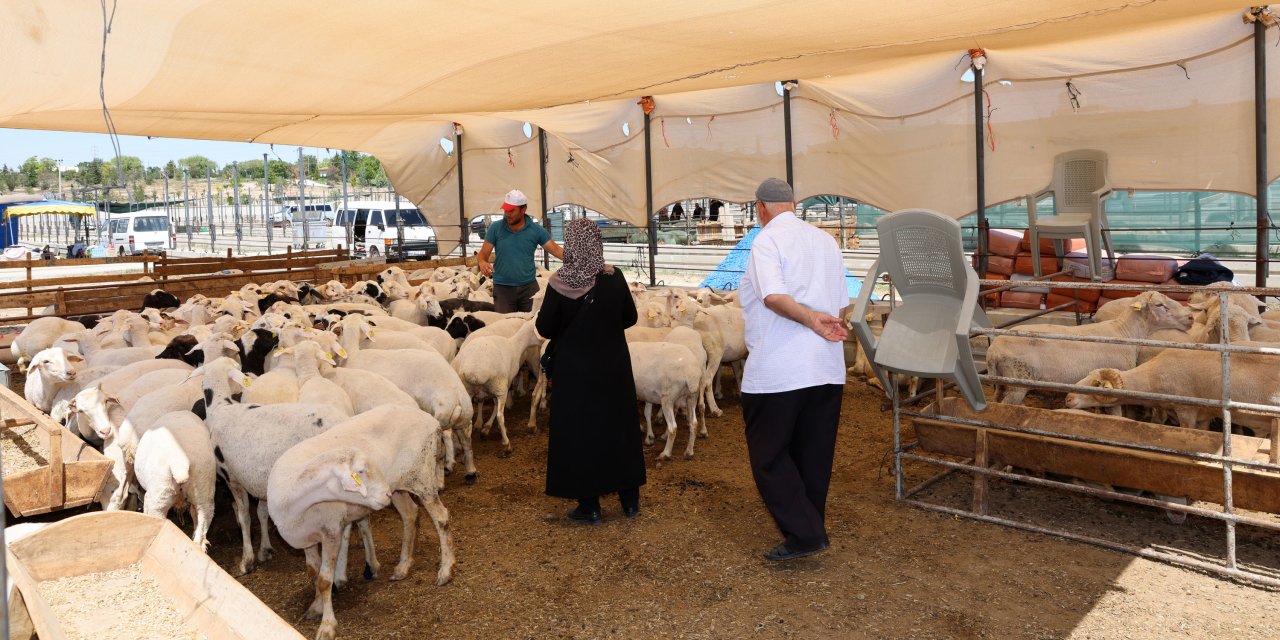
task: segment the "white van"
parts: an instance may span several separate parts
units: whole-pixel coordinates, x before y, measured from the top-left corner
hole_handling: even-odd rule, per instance
[[[437,255],[438,247],[434,230],[417,208],[408,201],[365,201],[361,202],[349,202],[347,210],[339,210],[329,231],[330,245],[347,244],[347,227],[351,226],[353,241],[351,245],[357,255],[372,257],[387,256],[393,260],[409,257],[426,259]],[[403,243],[401,244],[397,226],[403,234]]]
[[[335,206],[330,203],[314,203],[305,205],[305,217],[308,222],[322,221],[327,224],[333,221],[335,217]],[[276,228],[302,222],[298,212],[298,205],[284,205],[272,215],[272,223]]]
[[[117,255],[140,255],[145,251],[151,254],[157,254],[168,249],[175,238],[171,230],[169,218],[162,213],[146,210],[115,215],[108,219],[107,250],[109,254],[113,252]]]

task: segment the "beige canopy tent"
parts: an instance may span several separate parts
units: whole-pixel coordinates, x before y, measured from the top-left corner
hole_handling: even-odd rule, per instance
[[[103,14],[99,5],[78,0],[18,0],[7,3],[0,31],[8,89],[0,94],[0,127],[102,132],[107,127],[99,97],[100,73],[111,120],[121,134],[281,143],[365,151],[381,158],[397,190],[417,204],[436,227],[442,251],[452,250],[459,237],[459,204],[471,215],[493,212],[508,188],[523,188],[537,203],[541,170],[538,129],[546,132],[547,203],[577,203],[636,225],[647,223],[644,118],[638,97],[655,96],[650,129],[653,204],[706,196],[746,202],[761,178],[786,171],[784,106],[774,81],[797,80],[790,98],[794,180],[799,195],[840,194],[884,208],[927,207],[960,217],[976,209],[974,86],[963,78],[972,48],[986,49],[986,202],[1014,199],[1046,183],[1055,153],[1074,148],[1098,148],[1110,153],[1111,183],[1121,189],[1197,189],[1254,194],[1253,28],[1241,19],[1249,5],[1233,0],[922,0],[889,4],[878,0],[725,0],[604,3],[590,0],[496,1],[383,0],[370,3],[317,3],[298,0],[135,0],[105,6],[112,23],[103,64]],[[1267,45],[1268,112],[1276,112],[1280,49]],[[459,203],[457,156],[439,143],[454,138],[459,123],[464,202]]]

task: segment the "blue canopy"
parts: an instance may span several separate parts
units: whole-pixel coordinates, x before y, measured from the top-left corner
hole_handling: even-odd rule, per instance
[[[735,247],[731,249],[725,259],[718,265],[717,269],[706,277],[699,286],[725,290],[734,290],[738,289],[741,276],[745,271],[749,259],[751,246],[761,227],[757,225],[753,227]],[[857,298],[861,289],[861,280],[853,276],[845,268],[844,272],[849,298]]]
[[[0,248],[16,245],[19,241],[18,235],[19,229],[18,219],[23,216],[46,214],[77,216],[73,224],[78,223],[79,216],[94,215],[96,209],[94,205],[90,204],[57,200],[43,200],[35,202],[9,203],[0,203]]]

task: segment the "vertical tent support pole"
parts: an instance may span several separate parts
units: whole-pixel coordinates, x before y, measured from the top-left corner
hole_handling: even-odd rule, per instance
[[[791,90],[790,85],[796,82],[795,80],[783,81],[783,106],[785,161],[786,181],[794,190],[795,186],[794,179],[792,131],[791,100]]]
[[[270,255],[272,251],[273,227],[273,222],[270,211],[270,186],[268,166],[268,157],[267,153],[263,153],[264,181],[264,200],[263,219],[267,237],[267,254]]]
[[[175,220],[171,208],[171,202],[169,192],[169,177],[167,173],[163,173],[164,179],[164,200],[166,217],[168,218],[169,230],[176,243],[176,234],[174,231],[176,228]],[[176,246],[172,246],[170,242],[166,238],[166,245],[172,250],[176,249]]]
[[[463,131],[459,124],[455,122],[455,146],[458,180],[458,201],[460,236],[460,248],[461,256],[464,260],[467,256],[467,248],[469,232],[468,223],[465,210],[465,187],[463,177]]]
[[[1266,286],[1269,269],[1268,230],[1270,225],[1268,209],[1267,109],[1266,66],[1266,51],[1265,46],[1266,26],[1260,18],[1254,22],[1254,43],[1255,132],[1256,212],[1255,285],[1259,287]]]
[[[646,112],[643,116],[644,139],[646,216],[648,221],[649,267],[649,286],[656,286],[656,268],[655,261],[657,249],[657,222],[654,214],[652,178],[650,122],[650,114]]]
[[[978,65],[971,65],[974,77],[974,108],[976,169],[976,202],[978,269],[979,277],[985,278],[987,274],[989,225],[985,213],[985,150],[983,106],[984,93],[983,80],[983,67]]]
[[[208,208],[208,215],[207,219],[209,236],[210,238],[209,251],[212,252],[216,250],[216,230],[214,224],[213,201],[213,193],[211,183],[211,165],[206,164],[206,201]]]
[[[302,251],[306,251],[309,245],[308,220],[305,207],[305,161],[303,153],[303,148],[299,146],[298,151],[299,156],[298,165],[299,176],[298,181],[299,194],[298,201],[298,216],[301,220],[303,236]],[[294,244],[291,237],[290,245]]]
[[[243,229],[240,202],[240,189],[238,177],[238,162],[233,162],[232,170],[234,197],[234,221],[236,240],[236,252],[240,255],[242,252],[241,245],[243,233]]]
[[[550,235],[551,230],[549,220],[549,207],[547,201],[547,189],[548,185],[547,174],[547,165],[548,159],[547,142],[545,130],[539,127],[538,137],[539,141],[540,198],[541,206],[543,210],[542,223]],[[543,264],[544,268],[549,269],[549,254],[544,247],[543,252]]]
[[[192,243],[193,231],[191,225],[189,190],[189,169],[184,167],[184,215],[187,239],[188,251],[192,251]]]
[[[341,165],[343,189],[342,195],[343,201],[343,213],[345,225],[345,233],[346,243],[349,253],[353,247],[353,225],[354,215],[349,211],[348,194],[347,152],[344,149],[341,153]]]

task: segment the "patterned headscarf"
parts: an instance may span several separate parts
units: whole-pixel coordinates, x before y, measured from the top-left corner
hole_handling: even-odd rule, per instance
[[[566,295],[583,294],[594,285],[597,274],[612,270],[604,263],[602,241],[599,229],[593,220],[582,218],[570,222],[565,229],[565,241],[562,267],[554,275],[551,281],[557,290]]]

